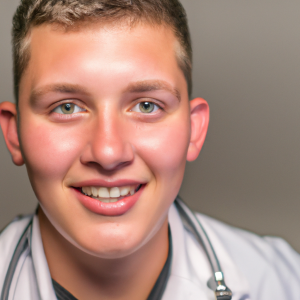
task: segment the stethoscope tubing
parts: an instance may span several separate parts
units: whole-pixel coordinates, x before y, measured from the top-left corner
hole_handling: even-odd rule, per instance
[[[175,203],[176,206],[181,216],[182,215],[183,216],[185,220],[191,228],[193,232],[202,246],[206,254],[210,264],[213,273],[220,272],[222,272],[221,267],[213,247],[210,241],[206,232],[196,216],[195,215],[184,202],[180,197],[177,197]]]
[[[232,293],[230,289],[225,285],[224,277],[218,258],[206,231],[201,223],[194,213],[184,202],[178,195],[175,201],[175,205],[183,221],[193,233],[196,238],[197,238],[198,242],[202,245],[207,257],[214,275],[214,279],[216,286],[215,295],[217,300],[232,300]]]
[[[8,300],[9,294],[10,289],[13,277],[18,263],[19,259],[29,246],[29,239],[31,234],[31,230],[33,218],[31,220],[23,232],[16,247],[9,265],[4,282],[1,294],[1,300]]]

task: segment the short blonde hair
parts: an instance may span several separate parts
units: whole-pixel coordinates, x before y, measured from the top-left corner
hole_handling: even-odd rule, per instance
[[[94,21],[120,22],[122,20],[129,20],[132,26],[137,22],[148,22],[154,24],[164,24],[171,27],[178,41],[181,48],[177,55],[179,65],[183,72],[187,82],[189,95],[191,94],[192,86],[192,52],[190,35],[185,11],[179,0],[22,0],[13,18],[13,28],[12,33],[13,43],[14,89],[16,103],[18,104],[19,83],[24,72],[30,60],[30,53],[29,49],[30,41],[27,37],[32,27],[44,24],[57,24],[69,29],[81,22]]]

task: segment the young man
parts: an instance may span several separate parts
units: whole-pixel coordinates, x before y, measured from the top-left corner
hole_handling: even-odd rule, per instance
[[[177,300],[188,299],[214,299],[214,280],[205,248],[197,242],[196,235],[185,226],[174,203],[182,181],[186,160],[191,161],[196,159],[204,142],[209,121],[209,107],[205,100],[198,98],[188,101],[191,90],[191,46],[185,13],[178,0],[64,0],[23,0],[14,17],[13,40],[16,105],[5,101],[0,106],[0,121],[7,146],[16,165],[26,164],[30,180],[39,202],[37,213],[32,217],[26,217],[13,222],[0,235],[0,279],[1,299],[89,299],[128,299],[132,300],[151,299]],[[256,299],[299,299],[300,258],[290,247],[280,240],[260,237],[235,229],[204,216],[198,215],[211,241],[235,300]],[[230,293],[222,295],[223,281],[219,276],[219,299],[230,299]]]

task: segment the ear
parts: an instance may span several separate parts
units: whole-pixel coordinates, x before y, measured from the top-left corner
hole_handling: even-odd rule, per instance
[[[191,131],[190,143],[189,145],[187,155],[187,160],[192,161],[197,158],[204,143],[208,128],[209,122],[209,108],[208,104],[204,99],[200,98],[196,98],[190,101],[190,109]]]
[[[18,139],[17,120],[17,113],[15,104],[8,102],[0,103],[0,123],[8,150],[10,151],[14,164],[20,166],[24,164],[24,162],[20,148],[19,137]]]

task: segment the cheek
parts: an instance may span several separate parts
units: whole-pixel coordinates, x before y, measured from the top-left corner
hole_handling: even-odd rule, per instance
[[[156,127],[151,125],[143,129],[141,134],[137,135],[136,144],[137,151],[144,161],[149,167],[156,177],[167,180],[172,180],[172,178],[177,179],[175,177],[182,178],[185,166],[187,153],[190,137],[189,122],[181,119],[180,122],[174,122],[167,124],[160,124]]]
[[[22,149],[29,174],[39,178],[40,179],[47,179],[45,178],[60,176],[68,170],[78,155],[82,142],[80,139],[80,135],[74,133],[74,128],[65,127],[63,130],[57,126],[53,125],[51,126],[47,125],[43,126],[43,123],[39,122],[39,126],[36,124],[29,123],[25,126],[21,126],[21,139]]]

